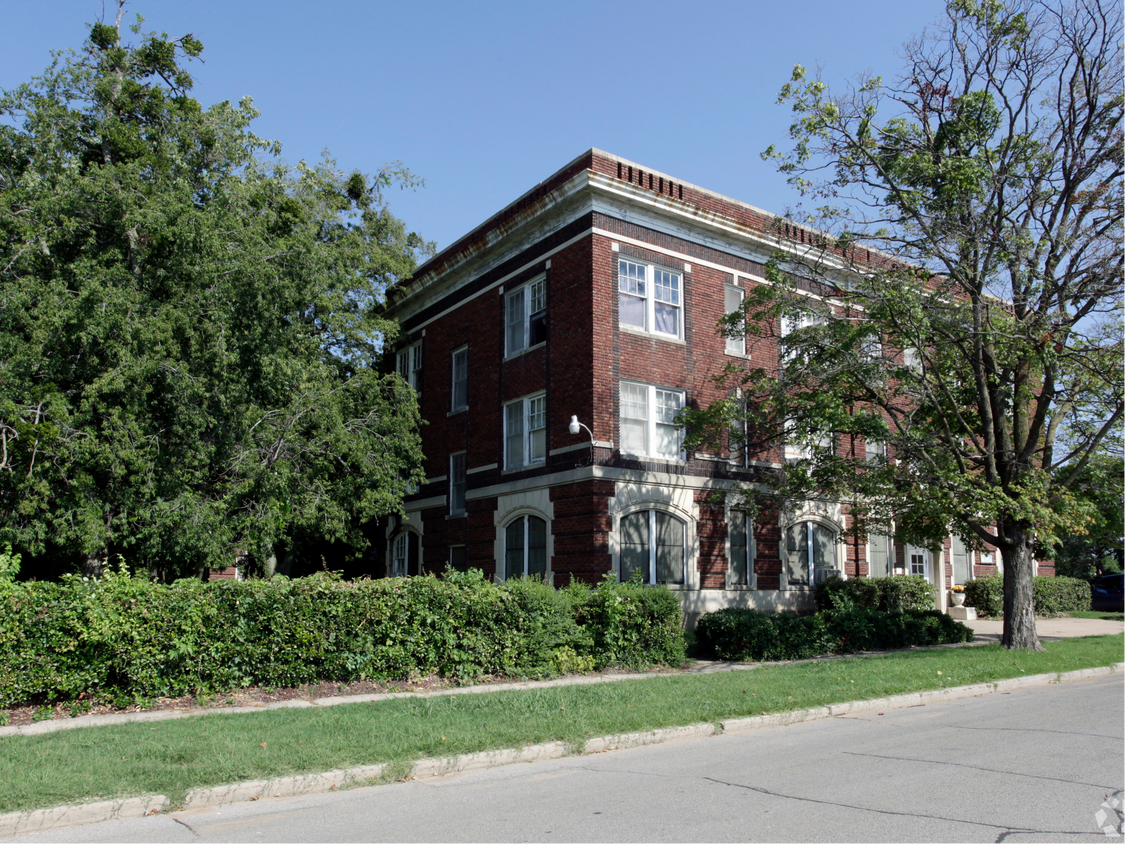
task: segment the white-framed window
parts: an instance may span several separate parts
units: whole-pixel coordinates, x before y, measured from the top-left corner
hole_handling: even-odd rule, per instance
[[[411,531],[402,530],[395,538],[392,544],[391,564],[388,575],[392,577],[400,577],[415,576],[419,574],[419,536]]]
[[[836,441],[835,436],[830,433],[818,433],[814,435],[799,431],[793,423],[787,422],[784,427],[783,457],[788,462],[812,459],[817,452],[830,453],[835,449]]]
[[[422,342],[419,341],[397,352],[396,371],[411,386],[420,393],[422,382],[421,378],[422,368]]]
[[[547,579],[547,524],[545,520],[532,514],[519,517],[506,526],[504,536],[504,580],[535,575]]]
[[[451,395],[451,411],[459,411],[467,408],[468,404],[468,346],[455,350],[452,354],[451,362],[452,370]]]
[[[787,528],[785,536],[785,554],[784,567],[785,583],[787,587],[808,587],[815,584],[817,570],[836,570],[836,533],[825,525],[812,521],[804,521],[792,525]]]
[[[907,546],[906,551],[906,573],[909,575],[922,577],[928,581],[932,580],[930,572],[930,564],[931,552],[923,548],[911,546]]]
[[[865,440],[865,462],[871,462],[885,460],[886,456],[886,442],[868,436]]]
[[[677,338],[682,338],[682,273],[623,258],[619,260],[619,321],[621,325],[654,334]]]
[[[661,510],[651,509],[631,513],[622,517],[620,522],[619,575],[622,581],[629,580],[635,572],[640,571],[642,582],[648,584],[684,584],[686,575],[686,530],[684,522]]]
[[[904,367],[919,375],[923,373],[923,364],[921,356],[917,348],[910,347],[903,349],[903,363]]]
[[[756,577],[754,571],[755,553],[756,549],[753,530],[753,521],[746,512],[732,509],[728,516],[729,564],[728,583],[729,587],[741,587],[756,588]]]
[[[728,286],[725,289],[725,313],[729,315],[736,312],[740,312],[744,291],[738,287]],[[726,337],[726,353],[741,356],[745,354],[745,335]]]
[[[684,392],[640,383],[621,381],[620,386],[620,419],[621,451],[628,454],[676,460],[682,459],[682,432],[673,420],[684,405]]]
[[[869,335],[862,341],[861,350],[861,357],[864,363],[875,363],[881,361],[883,357],[883,348],[882,343],[878,335]]]
[[[995,564],[995,559],[994,552],[986,550],[980,552],[981,565],[990,565],[990,566]]]
[[[507,293],[505,306],[506,320],[506,355],[510,356],[545,341],[547,332],[545,276],[540,276]]]
[[[449,487],[450,491],[449,500],[449,515],[463,515],[466,510],[465,500],[466,488],[466,452],[450,454]]]
[[[822,315],[806,311],[786,315],[781,318],[780,325],[780,332],[782,339],[795,331],[825,324]],[[786,365],[795,357],[796,353],[794,349],[787,347],[783,342],[779,357],[779,376],[783,376]]]
[[[892,575],[894,569],[893,550],[893,543],[890,537],[886,535],[871,533],[868,537],[867,555],[869,577],[886,577]]]
[[[504,406],[505,448],[505,468],[512,468],[544,462],[546,455],[546,417],[545,394],[541,393],[509,403]]]

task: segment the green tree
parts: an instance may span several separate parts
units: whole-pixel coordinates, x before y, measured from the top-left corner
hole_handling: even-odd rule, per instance
[[[124,44],[119,7],[116,24],[95,23],[81,52],[60,53],[45,74],[0,96],[0,515],[0,537],[41,560],[52,555],[95,575],[111,553],[168,577],[232,563],[238,547],[260,560],[295,531],[362,548],[364,524],[399,508],[406,485],[420,478],[416,402],[399,377],[380,373],[379,355],[397,328],[376,312],[387,287],[411,273],[420,254],[431,249],[388,211],[382,194],[389,186],[416,181],[398,164],[373,176],[341,172],[332,160],[289,167],[280,157],[280,145],[260,139],[248,127],[257,113],[248,99],[204,109],[189,94],[193,80],[183,66],[203,51],[196,38],[140,33],[141,17],[132,28],[140,43]]]
[[[1119,455],[1100,455],[1092,459],[1075,480],[1073,487],[1075,494],[1091,505],[1087,523],[1081,529],[1062,535],[1053,550],[1057,574],[1089,580],[1111,571],[1122,571],[1125,555],[1123,540],[1125,536],[1125,460]]]
[[[838,94],[798,66],[778,99],[793,108],[792,149],[765,153],[818,208],[802,219],[809,235],[794,239],[782,230],[768,280],[745,300],[746,329],[766,361],[776,343],[782,364],[723,376],[741,396],[685,417],[697,440],[719,437],[733,415],[744,411],[752,448],[787,440],[807,449],[768,482],[777,501],[823,496],[851,504],[857,532],[894,530],[901,539],[932,547],[951,531],[971,542],[987,541],[999,547],[1004,566],[1004,645],[1038,650],[1032,603],[1033,548],[1083,527],[1092,505],[1073,490],[1095,453],[1121,423],[1122,175],[1122,26],[1118,7],[1095,0],[955,0],[947,5],[945,22],[905,46],[906,67],[894,85],[869,76]],[[741,315],[724,322],[726,332],[742,331]]]

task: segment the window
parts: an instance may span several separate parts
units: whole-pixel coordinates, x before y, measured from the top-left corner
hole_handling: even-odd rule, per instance
[[[396,369],[399,375],[412,387],[417,391],[421,392],[422,344],[420,340],[398,352]]]
[[[906,554],[908,566],[907,574],[924,578],[930,581],[929,570],[929,562],[930,552],[920,548],[907,546]]]
[[[455,545],[449,547],[449,567],[456,571],[463,572],[468,570],[466,551],[466,546],[462,545]]]
[[[827,527],[812,521],[796,523],[786,530],[785,578],[787,586],[809,586],[815,583],[815,572],[819,569],[836,569],[836,534]]]
[[[808,432],[799,431],[793,423],[787,422],[784,428],[784,459],[788,462],[813,459],[815,452],[830,453],[835,450],[835,438],[833,434],[827,433],[812,434]]]
[[[622,581],[628,580],[639,570],[643,584],[685,584],[685,524],[670,514],[657,510],[646,510],[627,515],[621,519],[620,534],[620,577]]]
[[[545,520],[535,516],[528,515],[519,517],[505,528],[504,579],[516,578],[526,576],[537,575],[545,579],[547,574],[547,525]]]
[[[539,394],[510,403],[505,406],[505,468],[513,468],[543,462],[546,455],[546,427],[545,394]]]
[[[951,551],[953,578],[953,584],[963,584],[972,577],[971,552],[960,538],[954,535],[951,539]]]
[[[545,276],[541,276],[506,294],[506,355],[511,356],[546,340],[547,329],[546,312]]]
[[[449,506],[450,515],[460,515],[465,513],[466,475],[466,452],[450,455],[450,472],[449,477],[450,487]]]
[[[620,387],[620,428],[622,452],[635,455],[672,459],[681,459],[681,432],[674,420],[684,402],[684,392],[654,386],[622,381]]]
[[[886,459],[886,443],[868,436],[865,440],[865,458],[866,462],[872,462]]]
[[[677,338],[681,337],[682,276],[677,272],[622,259],[619,262],[619,320],[621,325],[656,334]]]
[[[868,568],[870,577],[883,577],[890,576],[893,572],[893,561],[892,557],[893,547],[890,537],[879,534],[868,534]]]
[[[468,348],[464,347],[453,352],[452,359],[451,411],[458,411],[468,408]]]
[[[394,577],[400,577],[415,576],[419,574],[419,536],[411,531],[402,531],[396,537],[392,545],[392,557],[389,576]]]
[[[753,533],[753,522],[745,512],[731,510],[728,521],[729,553],[729,571],[728,584],[732,587],[738,586],[755,588],[754,564],[755,552]]]
[[[903,363],[904,367],[919,375],[923,373],[923,364],[921,356],[916,348],[906,348],[903,352]]]
[[[824,320],[821,315],[805,311],[782,316],[780,326],[782,339],[799,330],[824,325]],[[797,350],[804,347],[806,356],[811,350],[812,340],[794,340],[794,347],[783,343],[779,355],[779,375],[783,373],[787,364],[798,357]]]
[[[725,314],[732,314],[740,311],[743,296],[743,292],[740,288],[727,286],[725,290]],[[733,337],[727,336],[726,341],[726,354],[745,355],[745,337],[744,332],[742,335]]]

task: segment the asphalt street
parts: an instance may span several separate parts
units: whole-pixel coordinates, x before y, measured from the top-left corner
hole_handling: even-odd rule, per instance
[[[1096,816],[1105,801],[1122,798],[1125,697],[1122,675],[1112,676],[909,708],[860,714],[759,730],[339,792],[270,800],[65,829],[10,840],[31,842],[408,841],[1108,841]],[[1112,811],[1102,825],[1120,823]]]

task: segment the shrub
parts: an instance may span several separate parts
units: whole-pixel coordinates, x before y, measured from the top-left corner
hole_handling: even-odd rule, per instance
[[[906,611],[925,612],[935,609],[935,587],[922,577],[915,575],[897,575],[888,577],[873,578],[879,589],[879,598],[878,609],[885,611]]]
[[[686,658],[682,611],[677,597],[665,587],[653,588],[641,585],[638,579],[627,582],[618,582],[612,573],[608,573],[595,590],[571,587],[565,592],[573,600],[577,622],[590,630],[593,638],[593,655],[596,667],[619,665],[632,668],[642,668],[656,664],[681,665]]]
[[[1091,609],[1091,592],[1089,583],[1081,579],[1066,577],[1045,577],[1035,576],[1033,580],[1033,599],[1036,615],[1053,616],[1078,611],[1086,611]]]
[[[871,607],[853,607],[823,610],[809,616],[798,616],[789,613],[771,614],[749,609],[727,608],[702,616],[698,623],[696,633],[701,646],[720,659],[731,661],[748,660],[765,661],[808,658],[820,655],[970,641],[973,637],[972,629],[933,609],[881,611]]]
[[[187,579],[165,586],[112,571],[97,582],[71,576],[62,583],[0,581],[0,706],[76,699],[80,694],[118,701],[226,690],[249,686],[293,686],[327,680],[400,679],[433,673],[465,681],[487,674],[538,678],[613,664],[636,666],[683,663],[682,612],[672,592],[629,584],[604,584],[596,590],[578,587],[557,591],[538,580],[515,580],[493,585],[478,572],[345,583],[324,574],[295,580],[201,582]]]
[[[934,609],[935,597],[934,587],[923,578],[915,575],[907,576],[899,575],[887,577],[853,577],[846,580],[834,576],[816,586],[815,597],[817,608],[821,610],[864,608],[886,611],[901,610],[925,611]]]
[[[1065,613],[1090,609],[1090,588],[1088,583],[1080,579],[1064,577],[1047,577],[1035,576],[1033,580],[1033,606],[1037,616],[1054,616]],[[966,605],[975,607],[979,615],[997,618],[1003,617],[1003,575],[972,579],[965,584]]]
[[[821,610],[861,607],[875,608],[878,606],[879,592],[876,579],[861,577],[853,577],[846,580],[838,576],[834,576],[817,584],[815,588],[815,599],[817,608]]]
[[[979,616],[1001,618],[1003,614],[1003,576],[989,576],[970,579],[964,584],[966,598],[965,605],[976,609]]]

